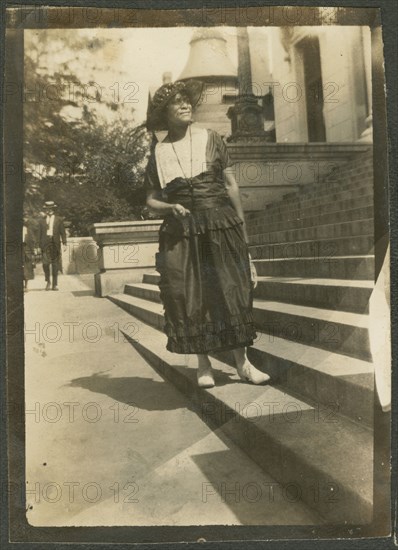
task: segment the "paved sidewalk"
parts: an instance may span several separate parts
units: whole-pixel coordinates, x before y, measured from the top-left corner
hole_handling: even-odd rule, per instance
[[[139,338],[133,318],[108,300],[94,297],[92,276],[60,275],[58,292],[44,291],[44,279],[38,275],[29,285],[30,290],[25,295],[26,342],[25,346],[26,424],[26,443],[28,502],[27,518],[35,526],[189,525],[316,524],[320,521],[302,502],[290,502],[274,480],[268,476],[223,434],[208,427],[193,408],[189,400],[171,384],[163,380],[123,337],[119,328]]]

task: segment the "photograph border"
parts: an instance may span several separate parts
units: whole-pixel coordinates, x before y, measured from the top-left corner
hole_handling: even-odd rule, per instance
[[[180,2],[152,1],[150,10],[144,2],[117,1],[73,2],[49,1],[45,4],[15,1],[2,4],[3,53],[2,66],[4,75],[2,114],[4,144],[2,162],[4,176],[2,242],[4,276],[2,280],[2,295],[5,314],[2,319],[3,337],[1,373],[2,407],[1,423],[2,441],[8,444],[1,449],[1,485],[2,489],[1,542],[6,549],[13,543],[59,543],[88,544],[92,547],[105,544],[110,548],[122,545],[155,543],[174,546],[180,542],[194,543],[202,538],[204,547],[213,546],[211,542],[239,543],[239,547],[254,548],[266,540],[279,541],[286,548],[292,544],[297,548],[315,548],[331,543],[336,547],[376,548],[393,547],[396,525],[397,479],[397,427],[396,408],[392,399],[391,431],[392,469],[391,487],[389,478],[389,456],[390,438],[384,437],[389,429],[385,415],[375,400],[375,445],[374,466],[375,510],[385,510],[391,495],[391,517],[377,516],[371,526],[267,526],[111,527],[33,527],[27,523],[22,495],[25,482],[24,360],[24,322],[22,273],[20,267],[19,236],[22,232],[22,215],[23,193],[22,179],[23,153],[22,102],[18,94],[6,94],[7,83],[23,84],[23,31],[30,28],[76,28],[83,23],[85,27],[107,26],[112,22],[114,28],[149,26],[179,26],[216,26],[220,24],[221,10],[226,7],[222,24],[234,26],[256,26],[256,22],[251,20],[249,8],[275,6],[276,21],[284,6],[311,7],[346,7],[339,25],[369,25],[373,30],[371,39],[377,41],[385,55],[385,68],[382,59],[372,59],[373,109],[373,127],[375,234],[375,280],[381,269],[389,242],[391,246],[392,357],[395,364],[397,349],[397,311],[394,307],[397,288],[397,143],[397,57],[395,33],[398,27],[397,16],[398,3],[393,1],[278,2],[278,7],[272,2],[204,2],[199,8],[196,2]],[[77,8],[81,14],[57,27],[57,18],[53,10]],[[91,10],[109,10],[99,25]],[[396,392],[397,374],[393,368],[393,396]],[[155,9],[157,16],[155,22],[152,14]],[[21,491],[9,489],[19,487]]]

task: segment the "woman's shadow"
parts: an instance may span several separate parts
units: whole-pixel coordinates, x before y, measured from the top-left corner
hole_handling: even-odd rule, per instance
[[[88,376],[77,378],[70,381],[69,386],[82,388],[94,393],[104,394],[119,402],[151,411],[160,410],[174,410],[180,408],[185,408],[197,412],[197,405],[187,396],[180,392],[171,382],[136,376],[126,377],[112,377],[105,371]],[[218,370],[215,371],[216,385],[220,386],[238,382],[235,380],[231,380],[231,374]],[[190,375],[191,381],[196,387],[196,369],[188,369],[193,372]]]
[[[70,381],[69,386],[74,387],[82,388],[94,393],[106,395],[118,402],[150,411],[163,410],[174,410],[180,408],[191,408],[190,400],[173,387],[170,383],[137,376],[112,378],[105,371],[88,376],[77,378]]]

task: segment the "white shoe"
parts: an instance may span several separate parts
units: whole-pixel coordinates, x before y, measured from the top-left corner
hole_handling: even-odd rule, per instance
[[[270,377],[268,374],[264,373],[257,369],[247,360],[242,367],[238,367],[237,371],[241,379],[252,383],[257,385],[266,383],[270,381]]]
[[[198,386],[204,388],[210,388],[215,386],[215,383],[212,368],[210,364],[209,365],[204,367],[200,367],[198,366],[197,376]]]

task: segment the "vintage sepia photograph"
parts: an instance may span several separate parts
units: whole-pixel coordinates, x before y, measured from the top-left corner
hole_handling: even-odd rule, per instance
[[[19,183],[6,179],[8,202],[8,292],[14,291],[9,312],[22,303],[23,329],[10,332],[21,364],[10,376],[10,428],[23,452],[20,465],[11,466],[10,498],[29,529],[107,527],[153,528],[143,541],[156,541],[156,527],[195,527],[193,540],[212,541],[210,527],[222,527],[224,540],[239,538],[240,527],[276,528],[288,538],[328,532],[330,538],[390,535],[390,452],[391,370],[388,184],[383,40],[377,8],[263,7],[232,14],[220,8],[170,11],[86,8],[24,8],[8,9],[5,100],[18,116],[14,132],[11,114],[5,116],[10,173]],[[185,540],[173,530],[169,540]]]

